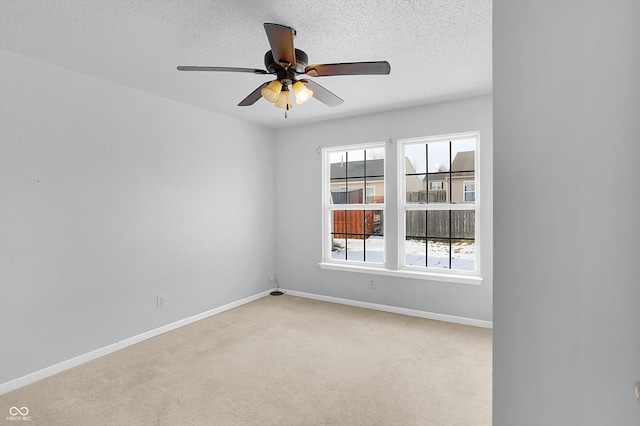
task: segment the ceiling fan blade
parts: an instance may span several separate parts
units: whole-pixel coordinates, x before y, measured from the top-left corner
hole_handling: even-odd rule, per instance
[[[238,72],[258,74],[269,74],[267,71],[259,69],[242,68],[232,67],[222,67],[200,66],[178,66],[177,69],[181,71],[204,71],[227,72]]]
[[[332,64],[320,64],[310,65],[305,68],[305,74],[313,77],[320,76],[351,75],[384,75],[390,73],[390,64],[386,61],[377,61],[373,62],[338,63]]]
[[[322,102],[328,106],[333,107],[340,105],[345,101],[336,95],[322,86],[312,81],[308,80],[299,80],[304,83],[313,93],[313,97]]]
[[[265,23],[264,26],[271,48],[274,60],[278,63],[283,63],[295,66],[296,64],[294,41],[295,30],[289,27],[277,24],[269,23]]]
[[[265,82],[256,89],[238,104],[238,106],[248,106],[252,105],[258,100],[262,97],[261,92],[261,90],[269,84],[269,82]]]

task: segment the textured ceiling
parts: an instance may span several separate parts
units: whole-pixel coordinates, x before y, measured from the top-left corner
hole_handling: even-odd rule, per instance
[[[2,49],[132,88],[273,128],[376,111],[388,110],[490,92],[492,79],[491,60],[491,0],[399,0],[393,1],[337,0],[247,0],[0,0],[0,45]],[[316,77],[315,81],[344,99],[343,105],[331,108],[315,100],[294,107],[286,120],[282,110],[261,99],[250,107],[237,107],[238,102],[272,76],[248,74],[176,71],[176,65],[197,65],[264,68],[263,57],[269,46],[263,26],[266,21],[296,28],[295,46],[308,54],[310,63],[325,63],[386,60],[392,65],[389,76],[346,76]]]

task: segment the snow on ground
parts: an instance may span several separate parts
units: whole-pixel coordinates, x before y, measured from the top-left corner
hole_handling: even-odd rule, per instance
[[[405,260],[407,265],[425,266],[425,259],[428,267],[441,268],[449,268],[449,242],[430,240],[428,244],[428,254],[426,241],[408,240],[405,244]],[[346,239],[347,250],[346,255],[349,260],[363,261],[366,248],[366,262],[383,263],[384,238],[379,236],[371,236],[367,240],[357,239]],[[451,248],[452,252],[452,269],[465,270],[474,270],[475,250],[475,242],[470,240],[452,242]],[[335,239],[331,258],[345,260],[345,239]]]

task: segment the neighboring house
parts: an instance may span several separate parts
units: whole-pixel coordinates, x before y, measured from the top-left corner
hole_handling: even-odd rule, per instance
[[[355,161],[336,163],[330,164],[330,186],[333,203],[337,204],[354,203],[364,203],[366,195],[366,203],[377,203],[384,202],[384,159],[374,159],[365,161]]]
[[[451,167],[451,202],[458,203],[475,202],[475,151],[465,151],[463,152],[458,152],[453,161]],[[448,176],[447,183],[448,185]]]
[[[419,202],[424,203],[428,197],[428,203],[435,203],[439,202],[446,203],[462,203],[475,202],[475,151],[465,151],[457,153],[451,165],[451,171],[442,171],[425,175],[420,178],[421,182],[420,190],[411,189],[407,185],[407,198],[414,202]],[[449,198],[449,190],[451,190],[451,198]]]
[[[379,203],[384,202],[384,159],[366,160],[366,173],[365,171],[365,161],[354,161],[346,163],[332,163],[330,166],[330,186],[333,203],[337,204],[350,203],[362,203],[364,199],[364,188],[366,180],[366,203]],[[421,177],[417,176],[408,176],[406,183],[407,191],[417,192],[423,189],[423,185]],[[415,173],[415,169],[409,160],[405,159],[406,169],[407,173],[411,174]]]
[[[451,171],[440,171],[436,173],[416,174],[415,169],[409,160],[405,157],[406,177],[405,185],[407,199],[411,202],[422,203],[426,202],[433,203],[463,203],[475,201],[475,151],[465,151],[457,153],[451,164]],[[384,202],[384,159],[373,159],[365,161],[355,161],[334,163],[330,163],[330,187],[333,204],[354,204],[363,203],[372,204]],[[364,238],[368,235],[375,235],[379,233],[382,219],[374,210],[359,211],[333,211],[333,227],[334,237],[343,238]]]
[[[406,182],[406,191],[408,192],[419,191],[423,189],[423,184],[422,179],[418,176],[415,175],[405,176]],[[409,160],[409,159],[405,157],[405,174],[415,174],[416,171],[413,165]]]

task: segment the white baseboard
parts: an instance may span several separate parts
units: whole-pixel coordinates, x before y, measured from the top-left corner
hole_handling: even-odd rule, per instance
[[[259,299],[268,295],[273,289],[268,290],[239,300],[178,321],[126,339],[93,351],[59,363],[10,381],[0,384],[0,395],[4,394],[19,388],[43,379],[80,365],[106,355],[133,345],[148,339],[198,321]]]
[[[291,290],[279,289],[289,295],[317,300],[376,310],[393,313],[441,321],[442,321],[492,329],[493,325],[492,321],[481,320],[436,313],[411,309],[397,307],[339,298]]]

